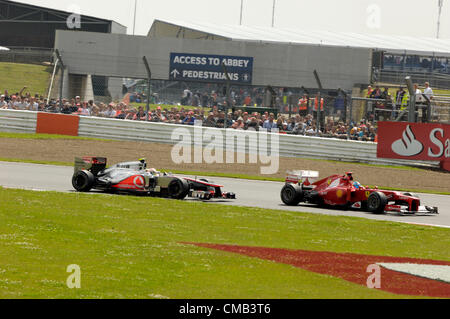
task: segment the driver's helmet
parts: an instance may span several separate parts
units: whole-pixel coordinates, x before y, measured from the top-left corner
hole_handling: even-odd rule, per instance
[[[355,181],[353,184],[354,188],[358,189],[362,187],[362,186],[359,182]]]
[[[147,166],[146,159],[145,158],[140,158],[142,159],[139,159],[140,164],[141,162],[141,169],[144,170],[148,167]]]

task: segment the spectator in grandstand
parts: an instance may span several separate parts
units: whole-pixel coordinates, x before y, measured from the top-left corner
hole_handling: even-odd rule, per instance
[[[78,108],[77,114],[83,116],[91,116],[91,111],[88,107],[88,106],[87,102],[83,102],[82,104],[81,102],[81,106],[82,107]]]
[[[416,98],[416,106],[421,108],[423,111],[425,99],[423,96],[423,94],[419,87],[419,84],[415,82],[414,87]],[[418,116],[417,112],[416,114],[415,121],[417,121]]]
[[[193,125],[194,125],[196,118],[194,117],[194,113],[193,111],[189,111],[186,117],[182,120],[182,124]]]
[[[288,132],[292,132],[295,127],[295,117],[292,117],[287,120],[287,124],[286,131]]]
[[[407,93],[404,89],[403,87],[399,87],[399,89],[397,91],[395,96],[396,96],[395,102],[397,106],[403,106],[405,98],[406,96],[407,98]]]
[[[133,120],[146,121],[147,119],[147,114],[144,110],[142,106],[139,106],[138,109],[137,113],[134,115]]]
[[[95,105],[93,105],[93,107],[91,109],[91,116],[97,117],[101,117],[103,115],[100,113],[100,109],[99,106]]]
[[[184,89],[181,101],[181,105],[191,105],[190,103],[192,95],[192,92],[188,89],[190,88],[185,88],[187,89]]]
[[[241,130],[243,130],[245,126],[244,122],[242,117],[240,117],[232,124],[231,128]]]
[[[367,92],[366,96],[367,98],[371,98],[371,95],[373,91],[373,89],[371,85],[370,84],[367,88]]]
[[[126,116],[127,112],[127,108],[125,103],[122,102],[118,104],[116,108],[116,114],[115,118],[118,119],[124,119]]]
[[[306,116],[308,112],[308,107],[309,101],[308,96],[307,94],[303,94],[302,98],[299,99],[298,104],[299,110],[299,114],[302,116]]]
[[[14,95],[13,94],[10,98],[9,102],[8,103],[8,109],[18,109],[18,106],[19,102],[16,96]]]
[[[244,106],[251,106],[252,104],[252,99],[250,95],[248,94],[244,99]]]
[[[318,102],[319,96],[321,94],[317,93],[316,97],[313,100],[313,111],[314,117],[316,120],[318,115],[319,109],[319,100]],[[320,102],[320,111],[323,112],[324,110],[324,101],[323,97],[321,97]]]
[[[210,112],[208,116],[203,124],[203,126],[208,127],[216,127],[216,121],[214,117],[214,112]]]
[[[425,88],[423,94],[427,96],[430,99],[428,100],[432,100],[433,98],[434,93],[433,92],[432,88],[430,86],[429,82],[425,82]]]
[[[263,128],[270,132],[272,129],[276,129],[277,128],[277,124],[274,120],[274,116],[275,117],[273,113],[270,113],[270,114],[267,120],[264,121]]]
[[[60,111],[63,114],[72,114],[71,110],[70,109],[70,104],[71,103],[67,102],[65,103],[64,103]]]
[[[423,94],[422,114],[422,122],[427,122],[429,113],[430,113],[431,116],[431,105],[428,101],[432,101],[434,94],[432,89],[430,86],[429,82],[425,82],[425,85],[424,83],[425,88]]]
[[[5,90],[3,96],[4,94],[5,101],[8,103],[10,100],[10,96],[8,90]]]
[[[312,124],[307,127],[305,131],[305,135],[310,136],[319,136],[321,133],[321,131],[317,129],[316,125],[314,124]]]
[[[39,101],[38,110],[40,112],[45,112],[46,110],[46,106],[45,102],[41,101],[40,103]]]
[[[153,114],[152,112],[152,121],[157,122],[166,122],[167,120],[166,116],[165,115],[162,111],[161,105],[160,107],[159,105]]]
[[[46,107],[45,112],[54,113],[59,113],[60,110],[59,109],[57,101],[53,100],[52,99]]]
[[[37,111],[38,109],[38,105],[39,105],[35,97],[30,97],[28,102],[27,109],[31,111]]]
[[[78,109],[82,107],[82,104],[80,96],[76,96],[75,99],[75,105]]]
[[[422,92],[419,87],[419,85],[420,84],[416,83],[414,84],[414,88],[416,96],[416,103],[420,103],[424,101],[423,100]]]
[[[374,90],[373,89],[369,96],[370,98],[379,99],[381,98],[382,94],[382,92],[380,88],[378,87],[380,86],[376,86]]]
[[[5,95],[4,94],[0,96],[0,109],[6,109],[8,108],[8,104],[5,98]]]
[[[276,125],[278,130],[281,131],[285,130],[284,129],[284,117],[280,116],[277,119]],[[287,127],[287,122],[286,125]]]
[[[247,128],[248,130],[259,131],[260,126],[259,126],[257,118],[254,116],[250,118],[248,124],[247,123]]]
[[[110,118],[114,118],[116,115],[115,107],[114,103],[110,103],[107,108],[103,113],[104,117]]]
[[[137,111],[135,110],[137,109],[132,108],[130,109],[126,112],[126,115],[124,119],[127,120],[133,120],[135,116]]]

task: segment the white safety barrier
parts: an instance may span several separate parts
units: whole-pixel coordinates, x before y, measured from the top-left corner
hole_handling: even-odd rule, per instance
[[[24,111],[10,110],[0,110],[0,131],[5,132],[31,133],[35,133],[36,129],[37,117],[37,112]]]
[[[238,131],[229,129],[207,128],[201,128],[188,125],[178,125],[161,123],[88,117],[80,116],[78,135],[82,137],[100,138],[118,140],[135,141],[172,144],[178,144],[180,140],[172,139],[172,134],[176,129],[180,132],[184,132],[193,138],[189,140],[191,145],[199,145],[203,146],[210,145],[210,139],[204,138],[198,141],[199,136],[203,137],[206,130],[224,137],[221,146],[226,146],[226,136],[231,134],[237,136],[250,136],[255,135],[260,138],[267,141],[269,152],[271,148],[272,134],[263,132]],[[278,151],[280,156],[332,160],[348,162],[356,162],[374,164],[399,165],[425,165],[438,166],[438,162],[412,161],[377,158],[377,143],[325,138],[282,134],[278,134]],[[37,113],[28,111],[0,110],[0,131],[13,132],[35,132]],[[258,144],[246,142],[245,151],[249,153],[259,152]],[[196,129],[197,135],[193,135]]]

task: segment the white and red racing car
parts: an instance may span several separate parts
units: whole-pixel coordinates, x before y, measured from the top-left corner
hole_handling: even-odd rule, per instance
[[[74,173],[72,179],[72,184],[75,190],[82,192],[87,192],[93,189],[110,192],[140,194],[145,195],[181,199],[188,197],[198,198],[204,200],[209,200],[213,198],[230,199],[236,199],[236,194],[222,191],[222,185],[219,185],[207,179],[202,179],[175,176],[170,173],[162,173],[153,169],[147,169],[147,164],[144,158],[138,161],[118,163],[106,169],[107,159],[103,157],[83,157],[81,158],[75,158]]]

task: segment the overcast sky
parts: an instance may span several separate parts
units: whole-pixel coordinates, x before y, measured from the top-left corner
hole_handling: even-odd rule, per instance
[[[365,33],[418,36],[423,37],[436,37],[438,14],[438,0],[281,0],[275,0],[275,27],[303,27],[308,30],[316,29]],[[136,35],[146,35],[154,19],[167,19],[173,21],[181,20],[191,22],[209,22],[226,25],[239,25],[240,19],[241,0],[137,0]],[[27,3],[72,12],[80,10],[82,14],[113,20],[127,26],[129,35],[133,33],[134,10],[135,0],[20,0],[19,2]],[[243,0],[243,25],[252,26],[272,26],[272,9],[274,0]],[[441,21],[441,38],[450,38],[450,0],[444,0]]]

